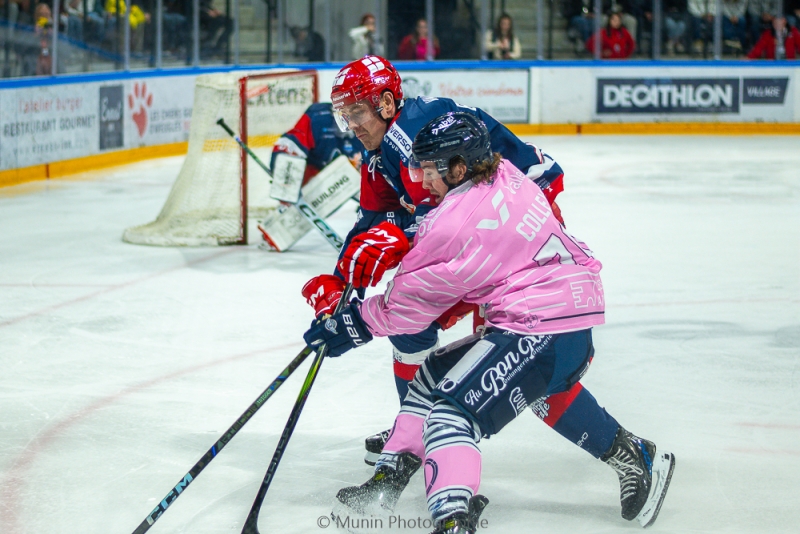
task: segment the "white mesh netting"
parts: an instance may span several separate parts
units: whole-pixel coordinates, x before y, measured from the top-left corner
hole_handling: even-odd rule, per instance
[[[126,229],[122,239],[128,243],[167,246],[183,246],[226,245],[240,242],[242,238],[240,176],[241,151],[238,145],[216,122],[221,118],[239,135],[240,100],[239,79],[247,76],[247,145],[268,166],[273,144],[282,133],[290,129],[314,100],[316,73],[312,71],[279,72],[263,78],[257,73],[226,73],[197,76],[187,156],[164,206],[154,222]],[[247,163],[248,217],[258,221],[277,206],[277,202],[269,197],[269,176],[251,159]]]

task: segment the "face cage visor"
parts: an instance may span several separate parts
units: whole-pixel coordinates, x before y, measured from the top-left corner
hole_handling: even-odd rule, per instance
[[[412,155],[409,159],[409,167],[408,167],[410,178],[412,182],[430,182],[439,179],[444,180],[447,174],[448,168],[448,162],[441,160],[424,161],[420,162]]]
[[[337,125],[342,132],[346,132],[354,127],[362,126],[374,118],[380,112],[380,108],[376,109],[366,100],[361,101],[338,109],[334,109],[333,114]]]

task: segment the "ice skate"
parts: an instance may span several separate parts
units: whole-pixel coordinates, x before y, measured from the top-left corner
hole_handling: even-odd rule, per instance
[[[364,460],[367,465],[373,466],[376,464],[385,444],[389,437],[391,429],[386,430],[373,435],[366,438],[365,443],[366,454]]]
[[[431,534],[475,534],[480,516],[489,502],[487,498],[481,495],[476,495],[470,498],[468,509],[468,513],[460,512],[444,518],[437,522],[436,528]]]
[[[360,514],[366,514],[372,512],[393,511],[394,507],[403,491],[413,475],[420,467],[422,462],[420,458],[410,453],[403,453],[398,456],[396,470],[388,466],[381,466],[367,482],[359,486],[354,486],[341,489],[336,496],[339,501],[350,509]]]
[[[654,523],[659,512],[670,482],[675,463],[674,455],[668,452],[657,453],[655,444],[647,440],[638,437],[620,427],[610,450],[602,459],[617,472],[620,482],[621,515],[626,521],[636,519],[642,527],[648,527]]]

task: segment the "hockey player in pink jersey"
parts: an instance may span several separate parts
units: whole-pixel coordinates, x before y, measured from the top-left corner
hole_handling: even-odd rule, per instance
[[[329,356],[336,356],[370,341],[374,337],[418,332],[460,299],[485,306],[486,330],[430,353],[413,379],[372,478],[364,484],[342,489],[336,498],[356,512],[369,513],[373,504],[391,511],[412,475],[424,463],[426,492],[436,534],[474,533],[487,499],[477,494],[481,475],[481,454],[477,444],[481,438],[494,435],[531,404],[537,413],[548,412],[547,399],[563,393],[581,399],[570,420],[571,431],[581,432],[579,446],[614,469],[620,480],[622,516],[646,527],[654,522],[666,495],[675,462],[673,454],[658,450],[653,442],[635,436],[618,424],[579,383],[594,356],[591,328],[604,323],[604,294],[599,274],[601,265],[584,244],[568,234],[554,216],[540,188],[507,160],[491,151],[487,127],[471,114],[451,112],[427,124],[414,139],[412,175],[442,203],[422,220],[413,245],[384,294],[349,304],[342,313],[314,322],[304,337],[311,348],[327,344]]]

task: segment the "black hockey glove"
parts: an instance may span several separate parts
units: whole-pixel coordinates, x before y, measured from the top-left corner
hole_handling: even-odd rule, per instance
[[[354,302],[344,308],[342,312],[326,318],[321,318],[312,322],[311,327],[303,336],[308,346],[318,351],[324,343],[328,348],[327,356],[337,357],[352,349],[371,341],[373,337],[364,323],[361,317],[358,305]]]

